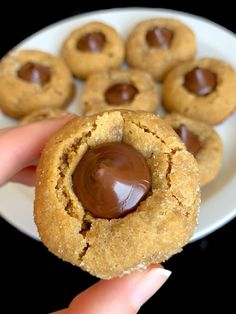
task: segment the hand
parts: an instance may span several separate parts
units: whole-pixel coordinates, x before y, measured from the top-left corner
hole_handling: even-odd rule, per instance
[[[87,314],[105,314],[109,313],[116,314],[132,314],[137,313],[139,309],[164,283],[171,273],[167,270],[163,269],[161,265],[154,265],[143,271],[138,271],[129,275],[125,275],[120,278],[115,278],[111,280],[101,280],[97,283],[74,298],[68,308],[54,313],[55,314],[76,314],[80,313]],[[18,182],[30,185],[34,185],[35,181],[35,170],[40,153],[49,138],[68,121],[74,117],[72,114],[56,120],[51,120],[39,122],[29,125],[4,129],[0,129],[0,185],[10,181]]]

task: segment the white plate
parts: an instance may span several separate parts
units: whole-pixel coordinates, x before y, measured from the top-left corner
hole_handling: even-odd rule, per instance
[[[159,9],[131,8],[127,9],[116,9],[86,13],[61,21],[42,30],[28,38],[19,44],[16,48],[36,48],[56,54],[58,54],[63,41],[72,30],[81,25],[94,20],[102,21],[111,25],[125,38],[132,29],[136,23],[142,20],[155,17],[171,17],[179,19],[191,27],[196,34],[198,51],[197,57],[208,56],[214,57],[222,59],[231,64],[236,68],[236,38],[234,34],[220,26],[212,22],[202,18],[181,12]],[[202,189],[202,204],[198,227],[191,241],[199,239],[220,227],[236,216],[236,147],[235,143],[236,125],[236,112],[221,125],[216,128],[224,142],[224,157],[222,167],[219,175],[216,180],[211,183]],[[16,184],[9,184],[0,189],[0,212],[3,217],[14,226],[26,234],[38,240],[38,235],[33,220],[33,207],[34,189]],[[0,114],[0,128],[14,124],[13,120],[7,118]],[[78,92],[77,98],[69,109],[70,111],[80,113],[79,108],[75,105],[78,101]],[[77,82],[78,89],[81,89],[81,83]]]

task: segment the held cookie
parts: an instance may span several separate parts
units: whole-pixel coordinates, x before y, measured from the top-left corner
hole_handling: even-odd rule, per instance
[[[124,42],[116,30],[109,26],[100,22],[91,22],[73,31],[64,42],[62,49],[62,56],[74,75],[79,78],[85,79],[93,72],[101,71],[118,68],[123,62],[125,53]]]
[[[190,60],[194,58],[196,51],[196,45],[195,36],[191,29],[179,21],[174,19],[160,18],[147,20],[138,24],[129,36],[126,48],[127,59],[130,66],[136,68],[145,70],[151,73],[157,81],[162,81],[165,75],[169,70],[182,61]]]
[[[88,80],[85,82],[82,94],[82,101],[84,114],[89,115],[105,111],[108,111],[116,109],[141,110],[152,112],[155,112],[159,103],[159,97],[156,85],[149,73],[143,71],[133,70],[118,70],[114,71],[96,73],[90,76]]]
[[[223,144],[219,136],[211,126],[205,123],[190,119],[185,117],[178,114],[173,114],[165,115],[164,120],[169,124],[170,124],[185,144],[188,151],[193,154],[197,161],[199,169],[200,181],[200,185],[202,186],[208,183],[214,179],[217,175],[220,169],[221,164],[223,155]]]
[[[205,58],[198,60],[181,64],[168,73],[163,86],[163,104],[166,110],[171,112],[173,111],[194,119],[200,120],[213,125],[221,122],[227,118],[236,108],[236,73],[231,66],[222,61],[210,58]]]
[[[53,108],[47,107],[45,108],[44,108],[37,110],[34,111],[28,115],[27,115],[21,120],[21,124],[23,125],[50,119],[57,118],[64,116],[68,114],[69,113],[65,111],[57,108]]]
[[[37,173],[35,205],[35,220],[41,239],[51,252],[64,260],[80,267],[95,276],[107,279],[137,270],[146,268],[149,264],[162,262],[181,250],[193,234],[196,224],[200,202],[197,164],[194,158],[186,149],[172,128],[161,119],[153,114],[145,112],[125,111],[111,111],[95,116],[89,116],[73,120],[63,127],[47,144],[42,154]]]
[[[48,53],[34,50],[13,51],[5,56],[0,64],[0,106],[3,112],[7,115],[14,118],[19,119],[37,109],[40,109],[44,107],[61,108],[66,107],[72,99],[75,91],[71,75],[63,60]]]

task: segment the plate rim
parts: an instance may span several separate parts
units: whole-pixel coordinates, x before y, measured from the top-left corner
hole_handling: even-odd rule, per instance
[[[101,14],[112,13],[118,11],[130,11],[128,10],[137,11],[143,11],[143,10],[152,12],[152,10],[159,11],[160,13],[164,12],[168,14],[179,14],[190,18],[197,19],[208,24],[210,24],[220,29],[225,32],[230,36],[232,36],[234,40],[236,35],[234,32],[227,28],[205,17],[182,11],[175,10],[166,8],[144,7],[130,7],[124,8],[126,7],[119,8],[115,7],[117,8],[104,9],[92,11],[89,11],[76,14],[57,21],[44,27],[25,38],[8,51],[7,53],[21,45],[25,43],[23,42],[30,40],[32,36],[33,37],[37,36],[38,35],[42,32],[50,30],[50,28],[53,28],[62,24],[69,22],[74,19],[76,18],[89,16],[95,14]]]

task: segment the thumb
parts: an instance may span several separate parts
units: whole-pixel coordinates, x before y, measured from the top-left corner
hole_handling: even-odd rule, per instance
[[[50,137],[64,125],[68,121],[75,117],[75,115],[70,114],[57,119],[45,120],[27,125],[9,128],[0,130],[0,150],[1,154],[0,173],[0,185],[4,183],[24,168],[30,165],[39,158],[41,151]],[[24,173],[25,175],[30,173]]]
[[[102,280],[97,283],[74,298],[68,309],[56,312],[53,314],[76,314],[80,313],[87,314],[105,314],[109,313],[118,314],[133,314],[137,313],[141,306],[163,285],[170,275],[170,271],[163,269],[160,265],[156,265],[142,272],[136,272],[129,275],[126,275],[120,278],[116,278],[109,280]]]

